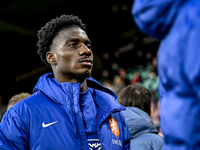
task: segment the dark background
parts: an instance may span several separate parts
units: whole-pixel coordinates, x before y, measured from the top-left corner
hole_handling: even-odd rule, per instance
[[[38,78],[43,74],[52,71],[47,67],[46,67],[40,59],[38,54],[36,53],[37,49],[36,45],[37,41],[37,31],[49,21],[53,18],[58,17],[62,14],[71,14],[79,16],[83,22],[87,24],[87,33],[92,43],[92,50],[95,56],[95,62],[93,71],[93,75],[97,80],[101,77],[101,73],[100,73],[104,66],[102,64],[102,56],[104,52],[109,52],[112,56],[114,52],[118,51],[122,54],[119,60],[121,67],[126,68],[134,67],[134,66],[143,62],[143,58],[145,51],[157,51],[158,42],[155,40],[141,33],[136,26],[131,15],[131,9],[133,1],[129,0],[125,0],[121,1],[117,0],[97,1],[84,1],[48,0],[7,0],[5,1],[1,1],[0,8],[0,62],[1,66],[0,81],[0,105],[7,105],[9,99],[15,94],[26,92],[32,93],[32,91],[37,82]]]

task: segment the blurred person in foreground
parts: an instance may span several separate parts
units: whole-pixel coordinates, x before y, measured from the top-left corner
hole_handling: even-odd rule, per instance
[[[4,116],[0,125],[0,149],[29,149],[33,150],[40,149],[55,149],[62,150],[66,149],[73,150],[92,150],[100,149],[119,150],[130,149],[130,139],[128,131],[123,115],[120,111],[126,109],[117,102],[117,96],[110,90],[104,87],[94,79],[90,77],[93,65],[93,54],[91,50],[91,42],[86,34],[85,25],[77,16],[69,15],[62,15],[54,19],[53,19],[38,31],[38,36],[39,40],[37,46],[39,47],[38,52],[42,61],[51,67],[54,73],[48,73],[41,76],[31,96],[19,102],[8,110]]]
[[[31,94],[26,92],[22,92],[22,93],[14,95],[15,96],[12,96],[8,103],[7,110],[9,110],[11,106],[12,106],[18,102],[30,96]]]
[[[161,128],[166,142],[165,150],[200,150],[200,76],[200,58],[199,60],[200,52],[200,5],[199,0],[135,0],[132,9],[133,18],[140,29],[145,33],[161,40],[158,57],[158,64],[159,84]]]
[[[151,104],[151,95],[149,90],[142,86],[138,85],[129,85],[122,89],[118,95],[119,103],[126,107],[126,110],[122,112],[124,116],[129,129],[130,137],[130,141],[131,139],[130,145],[133,150],[161,150],[164,146],[165,143],[163,137],[160,136],[150,117],[152,113]]]

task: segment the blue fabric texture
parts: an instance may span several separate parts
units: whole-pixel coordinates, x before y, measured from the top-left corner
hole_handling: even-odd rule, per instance
[[[199,0],[135,0],[132,10],[133,18],[138,26],[143,32],[161,40],[161,43],[159,47],[158,63],[159,83],[160,104],[161,110],[161,126],[165,139],[166,145],[164,149],[167,150],[195,150],[200,149],[200,82],[200,58],[199,60],[200,53],[199,49],[200,45],[200,9]]]

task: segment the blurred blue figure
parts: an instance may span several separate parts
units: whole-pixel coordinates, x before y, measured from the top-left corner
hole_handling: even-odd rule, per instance
[[[200,150],[200,58],[199,60],[200,52],[200,0],[135,0],[132,10],[132,14],[135,21],[141,31],[153,37],[160,39],[161,43],[159,49],[158,63],[159,83],[159,89],[161,104],[161,126],[166,142],[165,150]]]

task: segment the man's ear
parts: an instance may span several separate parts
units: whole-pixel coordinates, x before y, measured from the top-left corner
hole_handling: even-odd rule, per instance
[[[56,65],[57,63],[54,55],[56,55],[54,53],[49,51],[49,52],[46,53],[46,59],[48,62],[49,63],[52,65]]]

